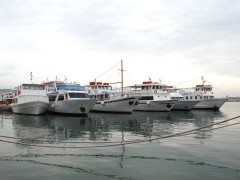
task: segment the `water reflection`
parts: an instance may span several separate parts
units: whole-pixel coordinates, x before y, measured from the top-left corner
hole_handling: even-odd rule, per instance
[[[122,141],[145,138],[150,138],[158,136],[160,137],[193,129],[203,127],[211,124],[216,120],[221,119],[226,116],[218,110],[217,112],[211,111],[192,111],[184,112],[178,111],[180,112],[172,112],[168,113],[158,112],[134,112],[131,114],[116,114],[94,113],[89,113],[87,117],[80,117],[62,116],[50,114],[39,116],[22,115],[14,114],[12,116],[12,121],[15,131],[16,136],[25,139],[48,139],[56,141],[76,140],[89,141]],[[195,138],[209,138],[212,134],[208,132],[198,132]]]

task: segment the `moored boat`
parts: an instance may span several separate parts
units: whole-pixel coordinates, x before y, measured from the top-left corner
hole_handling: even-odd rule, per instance
[[[14,94],[14,93],[11,89],[11,91],[5,93],[1,93],[0,102],[0,110],[8,111],[8,110],[10,111],[11,110],[11,106],[9,105],[13,102],[12,101]]]
[[[14,96],[12,99],[11,108],[14,113],[21,114],[37,115],[44,114],[46,111],[49,104],[49,101],[47,95],[46,97],[46,93],[45,86],[41,84],[22,84],[14,89]]]
[[[85,86],[88,92],[90,97],[93,99],[97,99],[97,102],[93,107],[91,111],[100,112],[120,113],[131,113],[133,110],[135,104],[139,101],[139,97],[137,96],[131,96],[128,94],[124,94],[117,90],[113,90],[111,85],[109,83],[95,82],[90,82],[89,85]]]
[[[47,89],[47,95],[49,98],[49,106],[47,110],[48,112],[61,114],[65,114],[82,116],[86,116],[89,111],[90,111],[97,101],[98,100],[92,99],[90,98],[87,92],[84,87],[79,84],[75,83],[67,83],[60,81],[52,81],[44,83]]]
[[[201,101],[193,107],[193,109],[212,110],[219,110],[224,103],[228,101],[228,98],[215,98],[212,85],[205,85],[204,83],[205,81],[202,76],[202,84],[198,85],[194,86],[196,87],[186,88],[181,88],[179,91],[179,93],[183,95],[184,99],[187,100],[193,101],[196,100]]]
[[[169,93],[165,90],[164,89],[164,84],[158,83],[160,82],[145,81],[141,84],[137,84],[132,86],[128,86],[130,87],[130,93],[140,97],[140,101],[134,106],[134,110],[139,111],[162,111],[169,112],[173,108],[177,101],[178,100],[172,100]]]
[[[193,107],[201,101],[199,100],[188,100],[184,99],[184,96],[179,93],[177,88],[172,87],[174,86],[169,86],[165,85],[164,87],[164,91],[165,90],[169,93],[172,100],[177,100],[173,108],[171,109],[174,110],[181,110],[179,111],[183,110],[185,111],[192,110]]]

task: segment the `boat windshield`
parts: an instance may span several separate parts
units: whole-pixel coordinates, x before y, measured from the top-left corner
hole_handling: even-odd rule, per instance
[[[85,91],[85,87],[81,86],[78,84],[71,85],[69,84],[60,84],[62,85],[57,85],[57,90],[65,90],[80,91]]]
[[[69,93],[70,98],[89,98],[89,95],[85,93]]]

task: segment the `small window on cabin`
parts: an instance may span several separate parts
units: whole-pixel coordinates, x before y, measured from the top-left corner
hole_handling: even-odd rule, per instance
[[[89,98],[89,95],[85,93],[69,93],[70,98]]]
[[[197,99],[197,96],[195,96],[195,99]]]
[[[192,95],[191,97],[190,95],[190,99],[193,99]]]
[[[153,84],[152,89],[155,89],[157,87],[154,85]]]
[[[202,99],[202,96],[200,96],[200,99]]]
[[[186,100],[188,100],[188,96],[186,96]]]
[[[63,95],[59,95],[58,100],[59,101],[63,101],[64,100],[64,96]]]
[[[24,84],[22,87],[24,89],[29,89],[29,85]]]
[[[56,97],[57,96],[49,96],[49,101],[55,101]]]
[[[30,85],[30,89],[33,90],[34,89],[34,85]]]

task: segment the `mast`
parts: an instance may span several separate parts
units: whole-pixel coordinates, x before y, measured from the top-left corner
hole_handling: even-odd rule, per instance
[[[123,97],[123,61],[121,59],[121,93]]]

